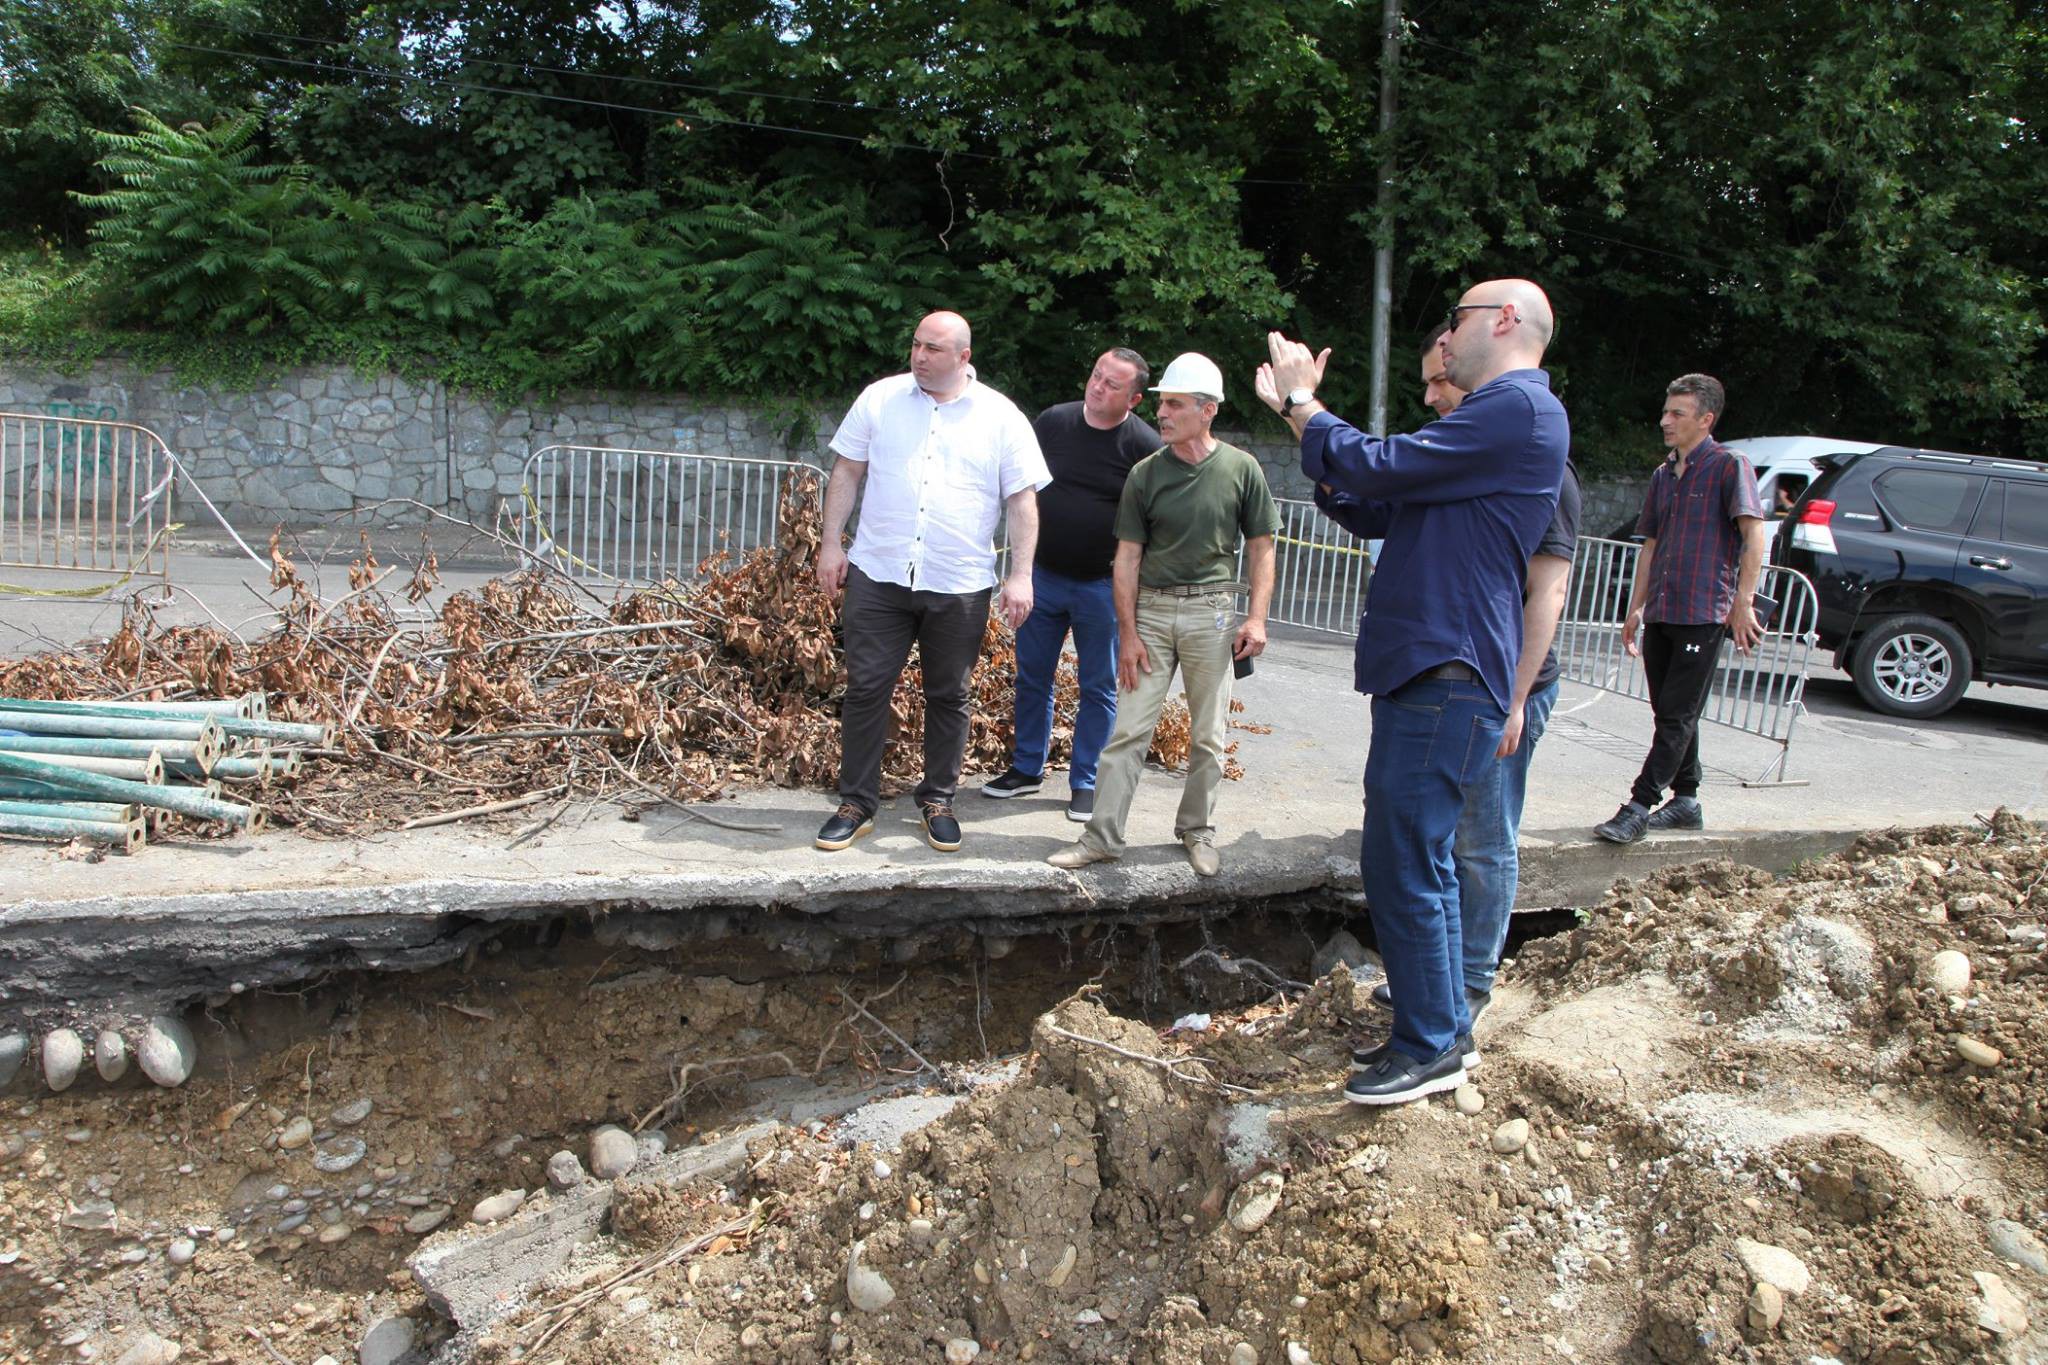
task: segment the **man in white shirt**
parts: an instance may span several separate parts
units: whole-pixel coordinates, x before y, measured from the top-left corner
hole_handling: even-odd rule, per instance
[[[971,332],[964,317],[938,311],[922,319],[913,335],[909,372],[872,383],[854,403],[829,444],[837,456],[827,487],[817,576],[827,593],[845,592],[841,618],[849,680],[842,708],[840,806],[815,837],[815,847],[837,852],[872,831],[891,716],[890,700],[914,642],[919,650],[925,702],[924,777],[915,793],[926,840],[936,851],[955,851],[962,840],[953,804],[970,725],[969,679],[980,653],[995,579],[993,535],[999,515],[1008,519],[1010,563],[998,602],[1013,630],[1030,614],[1037,528],[1036,492],[1051,480],[1030,423],[1008,398],[979,383],[971,363]],[[850,554],[842,548],[843,532],[865,478],[860,522]]]

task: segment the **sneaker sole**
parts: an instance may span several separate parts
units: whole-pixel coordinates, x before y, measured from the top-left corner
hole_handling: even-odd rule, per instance
[[[1064,812],[1068,821],[1085,824],[1092,820],[1092,812],[1084,813],[1077,812],[1070,807]]]
[[[1623,837],[1596,829],[1594,832],[1601,840],[1619,845],[1626,845],[1640,841],[1644,834],[1638,834],[1632,837]]]
[[[987,785],[979,789],[979,795],[992,799],[1007,799],[1036,794],[1042,789],[1042,783],[1003,790],[999,790]]]
[[[843,840],[829,841],[821,837],[814,840],[814,847],[823,851],[842,851],[874,831],[874,824],[871,820],[857,828],[854,832]]]
[[[1372,1096],[1362,1096],[1346,1091],[1346,1101],[1366,1106],[1381,1107],[1404,1103],[1430,1095],[1454,1090],[1464,1082],[1465,1073],[1462,1065],[1459,1070],[1446,1076],[1420,1081],[1407,1090]]]

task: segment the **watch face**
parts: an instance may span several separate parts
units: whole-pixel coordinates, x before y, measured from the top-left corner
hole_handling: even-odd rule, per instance
[[[1301,405],[1313,400],[1313,393],[1303,387],[1290,391],[1287,397],[1287,405],[1291,407]]]

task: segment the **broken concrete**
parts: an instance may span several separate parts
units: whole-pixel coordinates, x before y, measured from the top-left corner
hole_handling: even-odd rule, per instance
[[[531,1199],[513,1216],[491,1225],[464,1227],[441,1233],[421,1245],[407,1264],[433,1307],[465,1330],[479,1328],[522,1302],[531,1287],[563,1266],[577,1247],[599,1236],[614,1201],[615,1187],[726,1179],[744,1166],[748,1144],[777,1132],[780,1124],[762,1121],[711,1143],[664,1155],[619,1182],[594,1182]]]

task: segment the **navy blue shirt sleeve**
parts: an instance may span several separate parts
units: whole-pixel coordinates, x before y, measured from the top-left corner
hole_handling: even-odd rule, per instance
[[[1503,453],[1519,453],[1529,446],[1536,420],[1530,401],[1516,386],[1484,385],[1452,412],[1412,434],[1379,438],[1363,433],[1325,410],[1310,417],[1301,440],[1301,468],[1307,477],[1362,500],[1417,503],[1455,503],[1506,492],[1551,493],[1548,477],[1555,472],[1530,461],[1524,470],[1504,468]]]
[[[1384,503],[1367,503],[1346,494],[1329,492],[1318,484],[1314,494],[1315,505],[1337,524],[1363,540],[1384,538],[1390,515],[1390,508]]]

